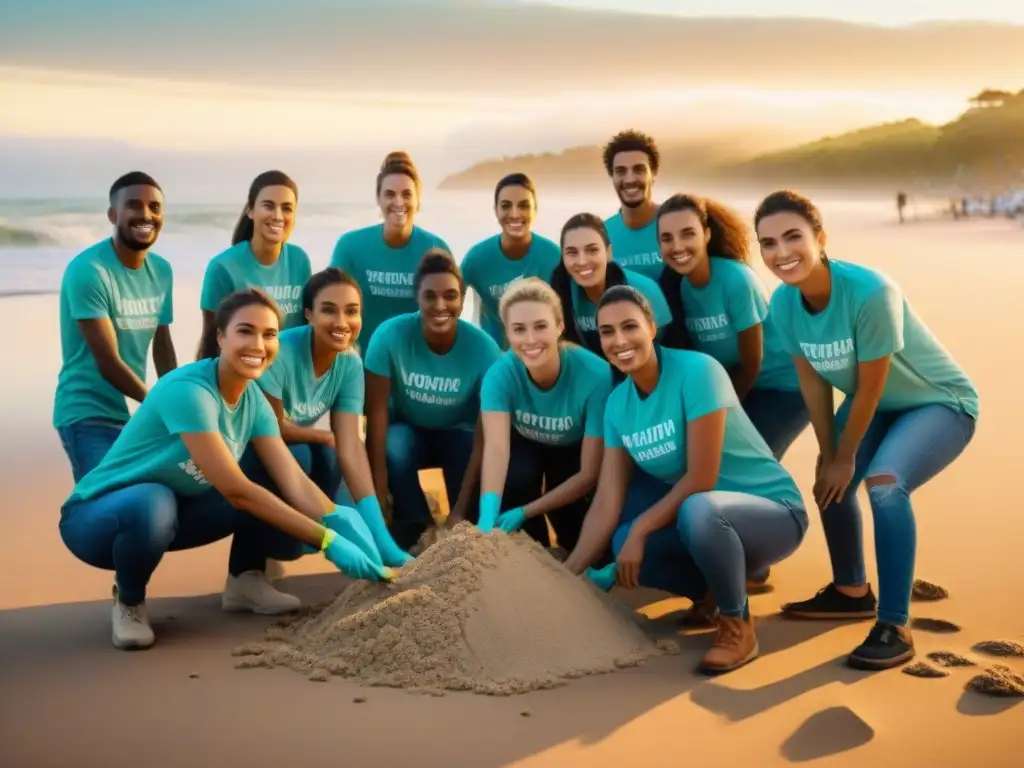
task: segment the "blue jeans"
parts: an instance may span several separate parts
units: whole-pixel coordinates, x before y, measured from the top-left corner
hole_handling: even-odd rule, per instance
[[[59,438],[71,465],[75,485],[89,472],[97,466],[109,450],[123,429],[124,423],[103,419],[83,419],[57,429]]]
[[[776,459],[780,461],[790,446],[810,423],[809,413],[800,392],[753,388],[748,394],[743,403],[744,410],[762,437],[768,445]]]
[[[749,494],[724,491],[713,491],[691,495],[680,506],[675,525],[663,528],[648,537],[640,572],[640,584],[699,600],[709,589],[715,598],[721,613],[728,616],[746,616],[748,611],[746,585],[748,573],[761,572],[792,554],[802,541],[808,525],[806,511],[800,507],[792,507]],[[627,492],[620,524],[613,537],[613,552],[618,555],[626,539],[633,520],[665,496],[673,487],[636,469]]]
[[[120,601],[129,606],[144,601],[149,580],[166,552],[197,548],[233,535],[229,561],[229,573],[236,576],[250,570],[264,571],[267,557],[284,561],[296,559],[311,550],[306,544],[234,507],[214,488],[196,496],[180,495],[158,483],[140,483],[115,490],[90,500],[74,502],[62,508],[60,532],[65,545],[79,560],[98,568],[114,571]],[[240,463],[250,479],[276,493],[275,488],[250,448]]]
[[[877,412],[869,425],[856,455],[854,476],[843,498],[831,504],[821,515],[833,571],[833,582],[838,585],[854,586],[866,583],[861,512],[856,493],[864,478],[892,476],[895,482],[869,487],[868,492],[875,528],[875,545],[879,582],[878,620],[904,626],[908,620],[916,553],[916,528],[910,494],[954,461],[964,450],[974,435],[976,423],[972,416],[935,404],[902,411]],[[836,413],[836,436],[841,435],[853,398],[847,398]]]
[[[460,494],[464,475],[472,453],[474,431],[460,429],[434,430],[421,428],[398,422],[391,422],[386,437],[386,457],[388,476],[388,488],[393,500],[392,535],[399,547],[407,549],[416,543],[432,520],[427,502],[420,483],[418,472],[426,469],[441,468],[450,505],[454,505]],[[477,504],[471,504],[468,511],[475,515]]]

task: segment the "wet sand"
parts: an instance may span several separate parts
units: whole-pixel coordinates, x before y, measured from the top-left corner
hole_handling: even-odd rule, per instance
[[[962,689],[977,669],[951,669],[949,677],[930,681],[892,672],[872,674],[847,669],[841,660],[867,633],[868,623],[790,622],[774,616],[781,601],[809,596],[828,580],[828,560],[817,516],[800,551],[772,571],[773,592],[751,597],[763,654],[757,662],[729,676],[709,679],[692,672],[709,639],[706,635],[683,636],[680,656],[657,659],[638,669],[573,682],[564,688],[499,699],[459,693],[433,699],[385,689],[363,689],[338,679],[316,685],[287,670],[235,670],[229,650],[241,642],[258,639],[269,619],[221,614],[218,601],[226,560],[226,543],[166,557],[152,582],[150,604],[159,644],[145,653],[120,653],[109,645],[110,574],[81,565],[65,551],[57,533],[58,507],[71,488],[70,472],[50,423],[53,384],[60,364],[56,296],[20,296],[0,300],[0,323],[8,330],[5,354],[12,363],[0,408],[0,557],[8,577],[0,583],[0,733],[5,765],[32,768],[45,765],[118,766],[284,765],[309,760],[385,766],[410,764],[471,766],[660,765],[688,762],[762,766],[819,760],[822,765],[950,766],[963,765],[1010,766],[1020,760],[1019,699],[995,700]],[[975,642],[998,639],[1024,641],[1024,618],[1017,608],[1024,599],[1024,521],[1012,491],[1019,468],[1014,446],[1024,432],[1019,393],[1024,347],[1014,328],[1024,284],[1024,233],[1011,222],[929,222],[904,225],[831,216],[829,254],[883,268],[903,285],[916,308],[971,375],[980,388],[982,415],[975,441],[952,469],[916,493],[919,547],[916,575],[950,590],[949,600],[914,604],[914,617],[945,619],[964,628],[958,634],[915,633],[919,659],[934,651],[953,651],[992,664],[970,651]],[[290,565],[286,587],[307,600],[330,596],[344,581],[320,557]],[[191,359],[198,328],[195,285],[177,289],[175,337],[181,360]],[[689,603],[645,590],[623,596],[674,634],[673,616]],[[808,495],[815,448],[808,430],[784,461]],[[1021,674],[1024,661],[998,659]]]

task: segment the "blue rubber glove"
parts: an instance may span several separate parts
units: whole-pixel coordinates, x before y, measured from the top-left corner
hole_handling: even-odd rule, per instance
[[[343,573],[351,578],[375,581],[391,581],[395,576],[393,570],[379,563],[375,563],[358,547],[331,529],[326,529],[322,550],[326,559],[334,565]]]
[[[614,562],[600,569],[588,568],[585,572],[585,576],[590,580],[603,592],[609,592],[616,583],[617,573],[617,567]]]
[[[501,495],[494,493],[486,493],[480,498],[478,526],[482,532],[487,533],[493,529],[497,520],[500,511],[501,499]]]
[[[510,534],[520,529],[528,519],[524,507],[517,507],[517,508],[507,511],[499,515],[496,522],[497,527]]]
[[[397,545],[387,528],[379,502],[376,496],[372,494],[365,497],[355,504],[355,508],[371,534],[381,556],[383,564],[393,567],[401,567],[412,561],[413,557]]]
[[[335,511],[324,516],[321,520],[321,524],[348,540],[367,556],[370,561],[378,565],[384,565],[383,560],[374,540],[371,532],[357,511],[349,507],[335,505]]]

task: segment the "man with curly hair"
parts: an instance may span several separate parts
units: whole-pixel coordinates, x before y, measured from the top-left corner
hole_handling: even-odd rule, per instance
[[[659,252],[656,227],[657,204],[652,201],[652,188],[659,169],[660,154],[655,141],[650,135],[629,128],[613,136],[603,149],[603,162],[620,201],[620,211],[605,221],[612,245],[612,258],[622,266],[657,280],[663,267]]]

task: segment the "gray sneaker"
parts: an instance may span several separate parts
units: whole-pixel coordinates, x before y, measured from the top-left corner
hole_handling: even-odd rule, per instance
[[[114,602],[112,610],[112,641],[114,646],[119,649],[126,650],[145,649],[151,647],[155,641],[155,636],[150,624],[144,602],[134,606],[123,605],[117,596],[117,591],[115,586],[114,595]]]

